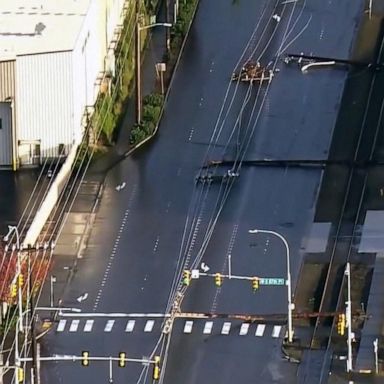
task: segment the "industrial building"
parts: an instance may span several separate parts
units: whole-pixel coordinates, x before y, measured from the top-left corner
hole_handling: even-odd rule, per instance
[[[121,30],[127,0],[0,0],[0,167],[14,169],[41,164],[46,159],[54,159],[68,154],[72,146],[81,140],[86,122],[87,113],[94,106],[104,74],[108,72],[114,72],[114,46]]]

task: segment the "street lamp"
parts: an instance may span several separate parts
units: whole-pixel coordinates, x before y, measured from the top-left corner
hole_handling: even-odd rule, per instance
[[[16,236],[17,261],[17,278],[15,279],[20,279],[21,272],[20,247],[20,239],[19,232],[17,226],[8,225],[8,233],[3,237],[4,241],[8,242],[12,233],[14,232]],[[21,281],[15,281],[18,286],[18,299],[19,313],[19,317],[22,317],[22,288],[20,282]],[[23,327],[21,322],[21,324],[20,331],[23,332]],[[7,251],[7,246],[6,249]]]
[[[292,344],[293,338],[292,315],[292,313],[294,306],[292,302],[291,274],[290,271],[290,252],[288,243],[286,239],[282,235],[275,231],[258,229],[254,229],[247,231],[251,234],[255,234],[259,233],[270,234],[275,236],[279,238],[284,244],[286,251],[287,273],[287,277],[288,299],[288,342]]]
[[[161,26],[169,28],[173,25],[170,23],[155,23],[148,25],[144,26],[140,26],[140,21],[139,12],[136,15],[136,104],[137,102],[136,109],[136,120],[137,124],[140,124],[141,118],[141,77],[141,49],[140,32],[146,29],[149,29],[157,26]]]
[[[6,242],[8,242],[13,231],[14,233],[15,231],[16,239],[16,245],[17,249],[20,249],[20,239],[18,230],[17,226],[8,225],[8,233],[4,236],[3,240]]]

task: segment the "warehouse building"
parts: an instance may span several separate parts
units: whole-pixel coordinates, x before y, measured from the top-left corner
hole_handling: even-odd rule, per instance
[[[53,159],[66,156],[73,145],[81,140],[89,111],[95,103],[104,74],[108,72],[114,72],[113,46],[118,38],[128,0],[0,0],[0,167],[13,169],[41,164],[46,159]]]

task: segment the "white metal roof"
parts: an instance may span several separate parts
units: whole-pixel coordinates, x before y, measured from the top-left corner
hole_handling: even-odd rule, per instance
[[[83,21],[86,15],[89,4],[93,0],[0,0],[0,61],[14,58],[19,55],[21,55],[68,50],[73,49]]]

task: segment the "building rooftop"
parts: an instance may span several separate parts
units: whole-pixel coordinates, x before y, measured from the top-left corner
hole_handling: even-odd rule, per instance
[[[0,0],[0,61],[15,59],[16,56],[23,55],[59,51],[64,51],[73,49],[91,0]]]

